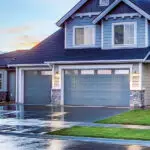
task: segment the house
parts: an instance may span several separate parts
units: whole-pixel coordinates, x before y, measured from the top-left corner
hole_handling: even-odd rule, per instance
[[[29,51],[21,55],[16,59],[8,64],[8,67],[16,67],[16,102],[23,104],[32,104],[36,105],[43,104],[73,105],[96,106],[131,107],[140,107],[150,105],[150,24],[150,0],[80,0],[74,7],[57,22],[57,26],[61,28],[56,32]]]
[[[0,101],[10,100],[15,101],[16,91],[16,73],[15,73],[16,71],[14,67],[9,67],[8,69],[7,65],[12,62],[18,57],[27,51],[25,50],[16,50],[18,51],[13,51],[8,53],[4,53],[0,55]]]

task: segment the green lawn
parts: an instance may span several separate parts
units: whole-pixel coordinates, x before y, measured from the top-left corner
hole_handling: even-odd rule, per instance
[[[52,132],[48,133],[51,135],[55,135],[70,136],[74,136],[87,137],[104,138],[122,139],[126,139],[141,140],[150,140],[150,130],[146,130],[132,129],[116,128],[110,128],[94,127],[80,127],[76,126],[68,129],[64,129],[57,131]]]
[[[95,122],[97,123],[112,124],[127,124],[131,125],[129,124],[136,125],[150,125],[150,110],[134,110],[132,111],[131,111],[124,113],[121,114],[110,118],[103,120]]]

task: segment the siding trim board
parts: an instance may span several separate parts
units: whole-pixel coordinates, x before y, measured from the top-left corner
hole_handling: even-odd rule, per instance
[[[143,16],[149,20],[150,20],[150,15],[148,14],[140,8],[131,2],[132,1],[126,0],[117,0],[119,1],[114,1],[114,3],[113,3],[106,9],[96,18],[93,20],[93,24],[96,24],[97,23],[103,18],[115,7],[121,2],[123,2],[128,5],[132,8],[138,12]]]
[[[104,18],[107,20],[110,18],[116,19],[117,18],[121,18],[130,17],[131,18],[136,17],[140,17],[142,16],[138,13],[124,13],[122,14],[116,14],[108,15]]]
[[[90,12],[88,13],[78,13],[73,16],[76,17],[82,17],[80,18],[84,17],[89,16],[87,17],[96,16],[100,15],[101,12]]]

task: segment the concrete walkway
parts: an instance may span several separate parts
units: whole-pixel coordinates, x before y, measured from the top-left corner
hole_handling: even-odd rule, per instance
[[[150,129],[150,126],[136,125],[129,125],[115,124],[105,124],[91,123],[81,123],[79,124],[78,125],[78,126],[82,126],[93,127],[99,127],[114,128],[124,128],[135,129],[139,129],[143,130],[146,129]]]

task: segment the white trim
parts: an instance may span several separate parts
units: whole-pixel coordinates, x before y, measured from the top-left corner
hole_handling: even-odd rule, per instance
[[[148,21],[145,17],[145,47],[148,47],[148,43],[149,39],[148,34]]]
[[[86,13],[77,13],[73,16],[76,17],[82,17],[80,18],[88,16],[89,17],[96,16],[100,15],[101,12],[90,12]]]
[[[15,95],[16,99],[16,103],[19,103],[18,90],[19,86],[18,88],[19,82],[18,84],[19,80],[19,73],[18,75],[19,70],[17,66],[16,68],[16,97]]]
[[[69,66],[63,65],[59,66],[59,71],[61,74],[61,105],[64,105],[64,70],[67,69],[129,69],[131,74],[132,72],[132,66],[134,65],[130,64],[127,65],[121,64],[117,65],[75,65]],[[132,81],[131,78],[133,76],[129,75],[130,79],[129,83],[130,82]]]
[[[77,63],[75,64],[88,63],[126,63],[133,62],[131,63],[136,62],[143,62],[143,59],[128,59],[124,60],[100,60],[86,61],[48,61],[44,63],[49,64],[74,64]]]
[[[139,13],[143,16],[149,20],[150,20],[150,15],[148,14],[140,8],[131,2],[132,1],[126,0],[117,0],[115,1],[106,9],[96,18],[93,20],[93,24],[96,24],[97,23],[104,17],[115,7],[121,2],[123,2],[128,5]]]
[[[65,42],[64,40],[65,46],[65,50],[67,47],[67,22],[65,22]]]
[[[147,58],[150,56],[150,50],[147,55],[145,57],[143,61],[144,62],[148,62]]]
[[[81,7],[89,0],[82,0],[78,2],[72,9],[59,20],[56,24],[56,25],[60,27],[67,19],[71,16]]]
[[[121,22],[117,23],[112,23],[112,48],[123,48],[127,47],[130,48],[137,47],[137,22]],[[115,45],[114,40],[114,35],[115,37],[114,33],[114,29],[115,25],[126,25],[127,24],[133,24],[134,26],[134,44],[129,44]]]
[[[38,67],[43,66],[47,66],[44,64],[9,64],[6,66],[11,67],[36,67],[37,66]]]
[[[141,62],[139,65],[139,72],[140,76],[139,83],[139,89],[142,90],[142,84],[143,80],[142,82],[143,76],[143,64]]]
[[[104,30],[103,19],[101,22],[101,47],[103,50],[104,44]]]
[[[138,16],[136,17],[140,17],[142,16],[138,13],[125,13],[121,14],[114,14],[108,15],[104,18],[106,18],[106,20],[110,18],[115,18],[113,19],[119,18],[123,18],[128,17],[132,18]]]
[[[4,69],[0,69],[1,79],[1,83],[2,81],[1,85],[2,83],[0,90],[2,92],[7,92],[7,71]]]
[[[86,47],[84,48],[91,47],[95,47],[96,43],[96,25],[85,25],[81,26],[74,26],[73,29],[73,39],[72,37],[73,41],[73,47],[77,48],[81,47],[82,48]],[[94,29],[93,30],[93,36],[92,34],[93,38],[92,36],[92,43],[94,44],[90,45],[76,45],[75,42],[75,29],[80,28],[85,28],[83,29],[88,28],[86,27]],[[85,38],[85,37],[84,36],[84,38]]]

